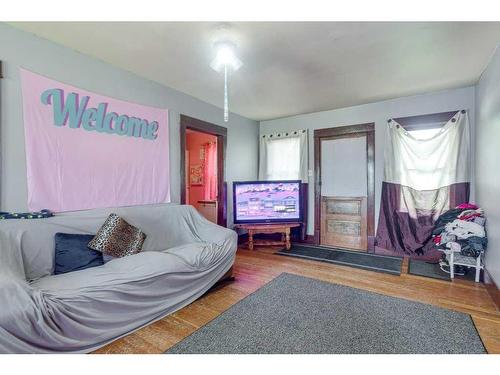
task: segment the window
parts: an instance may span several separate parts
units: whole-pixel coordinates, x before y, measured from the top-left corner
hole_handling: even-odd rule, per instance
[[[262,135],[260,140],[259,180],[301,180],[307,182],[307,130],[300,130],[298,131]]]
[[[300,144],[298,136],[297,137],[278,139],[269,142],[266,162],[267,166],[265,180],[295,180],[300,179]]]

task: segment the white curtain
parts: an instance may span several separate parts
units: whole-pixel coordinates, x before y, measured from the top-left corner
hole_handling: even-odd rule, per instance
[[[295,131],[260,135],[259,172],[259,180],[301,180],[304,182],[308,182],[308,152],[307,145],[308,143],[307,130],[304,129]]]
[[[412,188],[419,191],[434,190],[457,183],[469,182],[470,174],[470,133],[467,112],[460,111],[451,118],[435,135],[428,139],[418,139],[394,120],[390,122],[386,142],[385,165],[385,176],[384,181]]]
[[[434,247],[432,233],[436,219],[445,211],[469,200],[470,184],[470,134],[467,111],[458,111],[442,128],[430,128],[418,130],[407,130],[393,119],[389,123],[386,141],[384,180],[382,186],[379,222],[377,227],[376,248],[383,253],[387,251],[396,255],[407,255],[429,260],[437,260],[442,255]]]
[[[412,132],[406,130],[393,119],[389,126],[385,162],[385,181],[391,183],[400,185],[400,212],[407,212],[411,218],[416,218],[422,214],[432,216],[434,220],[443,212],[450,208],[450,198],[449,187],[454,184],[470,182],[470,133],[467,112],[460,111],[438,130],[431,132]],[[430,134],[430,138],[417,138],[417,134]]]

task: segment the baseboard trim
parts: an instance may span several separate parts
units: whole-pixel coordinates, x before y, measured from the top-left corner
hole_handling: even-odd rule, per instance
[[[493,279],[486,269],[484,269],[484,283],[488,292],[488,293],[493,300],[495,304],[498,311],[500,311],[500,291],[498,287]]]

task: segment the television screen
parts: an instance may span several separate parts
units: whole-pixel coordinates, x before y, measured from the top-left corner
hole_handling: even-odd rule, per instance
[[[256,182],[233,182],[234,212],[234,223],[240,223],[291,222],[301,222],[300,181],[260,181]]]

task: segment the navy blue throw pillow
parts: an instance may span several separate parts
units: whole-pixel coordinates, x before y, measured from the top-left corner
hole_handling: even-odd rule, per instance
[[[88,243],[94,238],[94,235],[78,234],[55,233],[55,261],[54,274],[61,274],[73,271],[82,270],[88,268],[104,265],[102,253],[91,249],[87,247]]]

